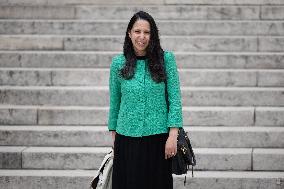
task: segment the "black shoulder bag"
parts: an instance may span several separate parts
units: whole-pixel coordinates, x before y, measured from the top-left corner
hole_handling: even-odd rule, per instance
[[[189,169],[190,164],[192,167],[192,178],[193,176],[193,166],[197,165],[196,164],[196,161],[194,153],[189,139],[186,132],[185,132],[183,128],[179,128],[177,140],[177,154],[173,157],[172,162],[172,173],[178,175],[186,174]],[[168,110],[169,112],[169,105],[167,87],[167,83],[165,80],[165,97],[167,105]],[[186,177],[185,175],[184,186],[186,182]]]

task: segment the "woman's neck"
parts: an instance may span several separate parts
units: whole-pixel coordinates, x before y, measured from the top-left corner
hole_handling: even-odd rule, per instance
[[[135,50],[135,55],[138,56],[146,56],[146,52],[142,51],[144,52],[136,52]]]

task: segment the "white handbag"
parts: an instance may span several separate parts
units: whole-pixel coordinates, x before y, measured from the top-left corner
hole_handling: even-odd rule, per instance
[[[104,158],[96,175],[93,179],[90,187],[94,189],[112,189],[112,178],[113,160],[113,150],[110,151]]]

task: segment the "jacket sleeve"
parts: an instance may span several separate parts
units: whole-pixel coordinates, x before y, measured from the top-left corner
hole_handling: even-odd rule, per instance
[[[168,119],[168,124],[167,122],[168,127],[182,127],[183,124],[182,109],[181,94],[179,77],[176,63],[174,55],[172,52],[165,52],[165,65],[167,77],[167,89],[169,106]]]
[[[121,98],[121,83],[120,83],[118,71],[119,71],[117,64],[118,63],[115,57],[112,60],[112,63],[110,67],[109,86],[109,102],[110,106],[109,111],[108,125],[108,129],[109,131],[113,131],[116,130],[118,114],[119,113]]]

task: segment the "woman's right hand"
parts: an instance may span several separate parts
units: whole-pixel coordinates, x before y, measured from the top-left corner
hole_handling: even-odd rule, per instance
[[[112,146],[114,149],[114,144],[116,133],[116,131],[111,131],[112,138],[113,144],[112,142]]]

